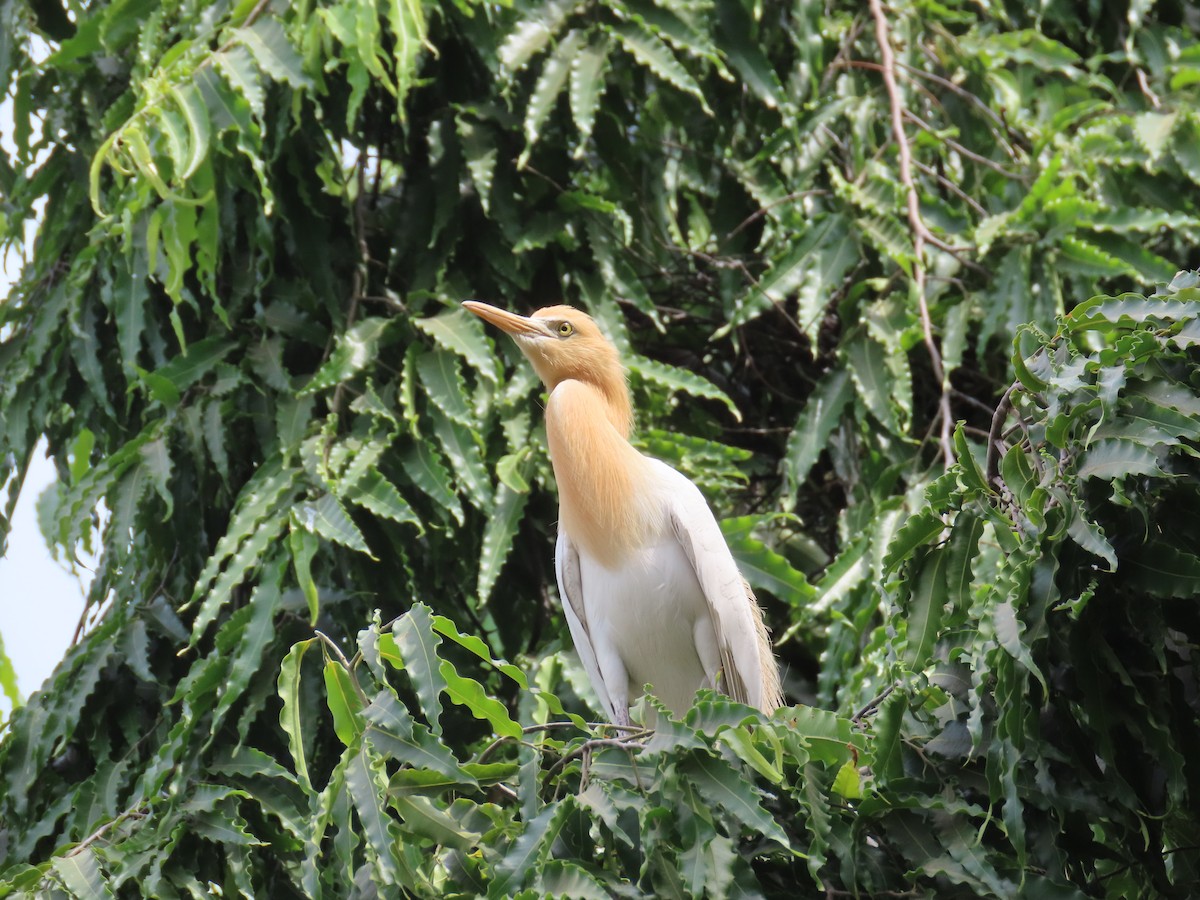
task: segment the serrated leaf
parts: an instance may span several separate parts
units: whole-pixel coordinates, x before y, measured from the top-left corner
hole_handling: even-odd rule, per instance
[[[883,559],[883,569],[886,575],[913,555],[913,551],[930,542],[946,527],[941,518],[927,509],[923,509],[907,518],[904,523],[892,536]]]
[[[142,445],[139,449],[143,468],[150,477],[151,483],[167,508],[163,521],[170,519],[174,511],[174,497],[170,488],[170,480],[172,473],[172,464],[165,438],[161,437]]]
[[[338,338],[337,345],[326,361],[303,388],[301,394],[310,394],[347,381],[377,359],[379,345],[385,331],[392,323],[391,319],[373,317],[357,322]]]
[[[273,17],[264,17],[255,22],[251,27],[238,29],[233,38],[248,48],[260,68],[274,79],[288,84],[296,89],[312,88],[312,80],[303,72],[303,60],[289,39],[279,20]]]
[[[706,801],[721,807],[754,833],[761,835],[789,849],[791,845],[784,830],[760,804],[760,795],[753,782],[744,778],[722,759],[710,757],[706,751],[691,751],[680,764],[680,768],[691,780],[693,785]]]
[[[228,83],[245,99],[254,115],[261,118],[265,108],[265,96],[260,75],[248,50],[243,46],[235,46],[226,51],[215,55],[215,62]]]
[[[478,783],[470,772],[461,767],[452,751],[421,724],[415,722],[390,689],[384,689],[363,711],[363,716],[370,724],[366,732],[368,740],[380,752],[410,766],[433,773],[446,784],[477,788]]]
[[[303,712],[300,699],[301,665],[305,652],[318,639],[314,638],[294,644],[282,662],[277,684],[278,695],[282,702],[279,720],[282,729],[286,735],[300,785],[311,794],[313,789],[307,766],[303,725]]]
[[[707,113],[712,113],[699,86],[675,56],[670,47],[654,34],[631,23],[618,26],[613,32],[623,47],[640,63],[664,81],[696,98]]]
[[[80,900],[100,900],[114,896],[101,870],[94,851],[89,847],[82,847],[63,856],[54,858],[52,862],[54,871],[71,894]]]
[[[361,532],[342,506],[337,497],[330,493],[325,493],[315,501],[306,501],[293,509],[292,514],[303,527],[318,536],[374,558]]]
[[[1155,160],[1162,154],[1173,132],[1179,113],[1161,113],[1153,111],[1148,111],[1133,117],[1133,133],[1139,144],[1151,159]]]
[[[572,7],[571,3],[560,0],[541,5],[535,14],[522,19],[508,36],[497,52],[498,59],[509,72],[514,73],[522,69],[530,59],[539,53],[556,33]]]
[[[906,604],[907,612],[906,643],[903,657],[913,671],[925,668],[929,663],[941,627],[947,596],[945,576],[949,554],[943,549],[934,549],[925,554],[919,563],[913,563],[906,578],[913,584]]]
[[[496,489],[483,539],[477,579],[477,595],[481,604],[487,604],[504,563],[512,549],[513,540],[518,530],[529,494],[515,492],[503,484],[498,484]]]
[[[403,821],[404,826],[411,832],[431,840],[436,844],[453,848],[463,851],[470,851],[478,842],[481,835],[463,828],[451,815],[434,805],[427,797],[415,796],[392,797],[391,802]]]
[[[540,137],[541,129],[566,85],[577,51],[585,36],[582,30],[570,30],[546,61],[528,100],[523,127],[526,143],[517,163],[519,169],[524,167],[534,146]]]
[[[1097,441],[1081,455],[1075,472],[1080,479],[1099,478],[1110,481],[1130,475],[1150,475],[1161,474],[1156,454],[1149,449],[1133,442],[1116,438]]]
[[[413,320],[415,325],[442,347],[460,356],[494,385],[498,383],[496,360],[491,350],[480,319],[464,311],[453,311],[429,318]]]
[[[445,350],[437,349],[420,355],[416,361],[417,371],[426,394],[436,407],[454,422],[470,428],[476,425],[476,417],[470,406],[467,387],[462,375],[457,357]]]
[[[476,508],[484,512],[489,506],[492,493],[492,487],[474,429],[456,422],[444,416],[435,416],[433,430],[456,476],[456,480]]]
[[[517,895],[517,889],[526,883],[540,860],[546,857],[568,821],[568,817],[577,807],[571,795],[559,802],[547,805],[535,818],[526,823],[524,830],[512,843],[503,857],[495,864],[495,880],[489,887],[488,896],[500,898]]]
[[[211,127],[208,110],[197,87],[193,83],[187,82],[182,84],[174,85],[170,88],[171,94],[177,103],[187,124],[189,139],[186,162],[177,174],[179,179],[186,180],[196,173],[207,157],[211,138]]]
[[[848,367],[859,395],[868,409],[880,423],[893,433],[899,433],[899,425],[891,400],[891,389],[892,379],[887,369],[885,349],[877,342],[867,336],[862,336],[851,344],[846,352]]]
[[[577,54],[571,65],[569,96],[571,112],[581,138],[575,154],[580,155],[592,134],[597,109],[606,84],[603,72],[611,46],[611,40],[603,39],[592,43]]]
[[[514,665],[495,660],[484,641],[475,635],[466,635],[459,632],[453,621],[444,616],[437,615],[431,620],[434,630],[468,650],[473,654],[510,678],[524,690],[530,690],[526,675]]]
[[[422,707],[435,735],[441,733],[440,719],[442,712],[441,693],[447,687],[437,651],[440,640],[435,634],[430,608],[423,603],[417,603],[394,624],[392,633],[413,687],[421,701]]]
[[[361,713],[364,705],[355,688],[352,674],[339,662],[333,659],[326,659],[323,674],[326,691],[326,702],[333,717],[335,733],[345,746],[350,747],[356,744],[363,732]]]
[[[750,530],[758,520],[754,515],[723,520],[719,523],[731,551],[744,578],[754,588],[768,591],[784,602],[797,606],[814,596],[815,592],[802,572],[796,569],[782,556],[751,535]]]
[[[807,399],[804,409],[789,436],[782,465],[790,496],[794,496],[799,485],[804,481],[826,447],[830,436],[841,420],[843,411],[853,395],[850,373],[846,368],[840,368],[825,377]]]
[[[1132,553],[1127,561],[1134,581],[1153,596],[1172,598],[1193,598],[1200,594],[1200,557],[1191,552],[1172,545],[1163,539],[1152,542]]]
[[[682,391],[696,397],[715,400],[723,403],[737,421],[741,421],[741,413],[728,395],[703,377],[690,371],[643,357],[635,356],[626,361],[630,371],[647,380],[674,391]]]
[[[506,707],[501,703],[488,695],[481,685],[473,679],[460,675],[452,664],[446,660],[441,660],[440,671],[445,683],[445,690],[449,698],[456,704],[464,707],[476,718],[488,722],[497,735],[514,738],[520,738],[522,734],[521,726],[512,720]]]
[[[371,471],[352,485],[345,488],[343,494],[346,499],[366,509],[375,515],[386,518],[398,523],[415,525],[420,535],[424,533],[423,523],[391,482],[377,471]]]
[[[362,826],[364,834],[375,855],[380,879],[385,884],[398,884],[401,880],[402,863],[396,852],[400,830],[388,813],[382,798],[386,795],[387,783],[382,760],[373,756],[365,746],[347,749],[348,758],[345,771],[346,787]]]
[[[464,512],[457,496],[454,491],[450,477],[443,464],[440,457],[431,445],[423,441],[417,441],[401,457],[401,463],[406,473],[415,486],[449,512],[460,525],[465,521]]]

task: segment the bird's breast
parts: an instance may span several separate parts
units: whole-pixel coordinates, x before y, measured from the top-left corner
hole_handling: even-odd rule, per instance
[[[579,553],[582,597],[589,626],[599,647],[609,647],[619,656],[629,677],[629,692],[636,697],[644,684],[652,684],[657,695],[677,712],[687,708],[695,691],[712,680],[701,657],[716,654],[716,641],[707,602],[692,567],[677,540],[664,534],[632,551],[617,565],[606,565],[582,548]]]

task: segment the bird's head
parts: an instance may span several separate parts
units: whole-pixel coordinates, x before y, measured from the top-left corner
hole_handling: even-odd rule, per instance
[[[571,379],[587,382],[606,389],[614,379],[624,386],[624,373],[616,348],[602,333],[593,319],[585,313],[570,306],[558,305],[543,308],[526,317],[477,301],[464,301],[465,308],[511,335],[548,389],[552,390],[563,381]]]
[[[465,301],[462,305],[471,312],[512,336],[548,390],[552,392],[560,383],[569,380],[585,382],[599,389],[608,401],[615,422],[627,422],[631,415],[625,373],[617,350],[589,315],[570,306],[556,305],[539,309],[529,316],[522,316],[479,301]]]

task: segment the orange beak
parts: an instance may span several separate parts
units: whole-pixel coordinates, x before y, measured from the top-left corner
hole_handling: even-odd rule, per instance
[[[534,318],[521,316],[479,301],[469,300],[461,302],[463,307],[483,319],[515,337],[535,338],[554,337],[552,333],[545,324]]]

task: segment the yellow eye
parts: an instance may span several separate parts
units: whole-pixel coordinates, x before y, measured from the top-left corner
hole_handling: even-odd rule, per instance
[[[558,334],[562,337],[567,337],[574,333],[574,327],[569,321],[563,321],[558,325],[557,330]]]

